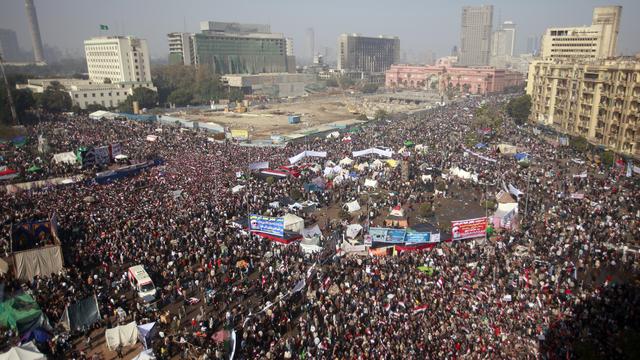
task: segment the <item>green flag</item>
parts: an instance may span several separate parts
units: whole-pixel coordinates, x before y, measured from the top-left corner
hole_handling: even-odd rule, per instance
[[[108,25],[106,25],[100,24],[99,27],[100,25],[100,30],[107,30],[109,29]]]

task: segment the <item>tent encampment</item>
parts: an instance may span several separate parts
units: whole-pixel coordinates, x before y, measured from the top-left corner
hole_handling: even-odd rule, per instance
[[[31,295],[24,293],[13,297],[0,304],[0,326],[6,328],[15,329],[21,334],[25,333],[30,330],[38,327],[43,321],[43,314],[38,305]]]
[[[343,166],[344,167],[348,167],[352,165],[353,163],[355,161],[347,157],[346,157],[339,161],[339,165]]]
[[[105,332],[105,337],[106,343],[108,348],[113,351],[121,345],[124,347],[133,345],[137,342],[138,338],[138,329],[135,320],[125,325],[118,326],[114,328],[108,329]]]
[[[304,220],[301,218],[293,214],[289,213],[288,213],[284,215],[284,230],[286,230],[299,234],[303,231],[304,227]]]
[[[360,233],[363,229],[363,227],[359,224],[349,224],[346,230],[346,234],[347,238],[352,239],[356,238]]]
[[[77,331],[87,328],[100,319],[100,315],[99,308],[96,296],[94,295],[67,306],[64,313],[62,322],[66,329]]]
[[[4,353],[0,354],[0,360],[35,360],[46,359],[46,355],[42,354],[33,342],[28,342],[28,343],[13,347],[8,351]]]
[[[498,149],[501,154],[515,154],[517,150],[517,149],[515,146],[503,143],[498,145]]]
[[[151,340],[156,336],[158,331],[158,327],[156,326],[156,322],[150,322],[152,323],[143,324],[138,326],[138,338],[143,345],[144,349],[149,349],[151,344]]]
[[[375,180],[370,179],[366,179],[364,185],[366,187],[368,187],[377,188],[378,184],[379,183]]]
[[[118,114],[107,111],[101,110],[99,110],[89,114],[89,118],[93,120],[99,120],[104,118],[106,119],[113,120],[117,115]]]

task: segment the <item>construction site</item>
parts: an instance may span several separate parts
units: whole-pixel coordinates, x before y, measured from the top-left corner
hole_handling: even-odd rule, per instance
[[[408,112],[433,106],[439,100],[438,96],[425,93],[421,96],[413,95],[402,97],[399,93],[389,94],[377,94],[367,95],[337,92],[337,93],[316,94],[280,102],[246,100],[241,104],[225,104],[205,109],[191,109],[175,114],[186,120],[202,123],[215,123],[229,130],[246,130],[251,140],[266,140],[278,136],[291,139],[301,136],[329,131],[333,129],[343,129],[373,119],[377,111],[382,110],[389,114]]]

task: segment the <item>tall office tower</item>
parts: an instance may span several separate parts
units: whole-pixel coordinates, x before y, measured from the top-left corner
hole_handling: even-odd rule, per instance
[[[146,40],[128,36],[108,36],[106,37],[97,37],[84,41],[85,50],[88,70],[90,80],[98,82],[103,82],[108,78],[112,83],[121,82],[142,82],[151,83],[150,64],[150,56]]]
[[[493,34],[491,45],[492,45],[491,58],[490,64],[495,67],[504,68],[506,65],[514,55],[515,43],[516,25],[510,21],[505,21]]]
[[[462,10],[462,21],[461,34],[460,53],[458,63],[463,66],[467,66],[488,65],[490,60],[492,27],[493,5],[486,5],[484,6],[465,6]]]
[[[193,34],[182,32],[174,32],[168,34],[169,52],[169,64],[195,65],[195,56],[193,42]]]
[[[291,71],[295,66],[295,58],[287,55],[287,41],[283,34],[271,32],[269,25],[232,23],[209,21],[203,21],[201,25],[201,32],[193,35],[195,58],[195,65],[200,66],[210,66],[213,72],[220,74],[241,74],[274,73]]]
[[[314,59],[312,58],[316,55],[315,52],[315,33],[313,28],[308,28],[307,27],[305,37],[306,35],[306,40],[307,52],[306,57],[308,57],[308,59]]]
[[[615,56],[622,6],[607,6],[605,7],[596,7],[593,12],[592,25],[588,26],[574,27],[558,27],[548,28],[543,36],[541,44],[541,58],[548,60],[560,60],[569,61],[602,59]]]
[[[9,62],[14,61],[18,61],[20,57],[20,49],[18,44],[17,37],[15,31],[8,29],[0,29],[0,55],[2,55],[3,60]]]
[[[380,73],[389,69],[392,64],[397,64],[400,59],[400,41],[398,37],[384,37],[386,36],[371,37],[361,36],[357,34],[343,34],[338,37],[338,69],[343,70],[351,70],[372,73]]]
[[[38,20],[35,7],[33,0],[25,0],[25,5],[27,16],[29,21],[29,25],[31,34],[34,57],[35,62],[44,62],[43,49],[39,26]]]

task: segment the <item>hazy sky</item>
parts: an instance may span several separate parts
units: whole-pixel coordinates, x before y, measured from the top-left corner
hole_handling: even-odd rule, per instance
[[[232,0],[223,1],[203,0],[35,0],[42,35],[44,43],[58,47],[63,51],[81,51],[83,40],[100,34],[99,23],[110,26],[109,35],[131,35],[147,39],[153,58],[166,58],[168,51],[166,34],[173,31],[198,32],[200,20],[209,20],[271,24],[272,31],[282,33],[294,39],[294,50],[297,55],[306,54],[305,30],[312,26],[315,30],[316,51],[326,46],[335,49],[337,36],[343,32],[356,32],[366,35],[392,35],[400,37],[401,49],[411,58],[421,57],[428,51],[435,51],[438,56],[448,55],[452,47],[459,42],[461,6],[467,5],[494,4],[494,28],[498,21],[513,20],[517,25],[517,51],[525,51],[527,37],[540,35],[546,27],[564,25],[590,25],[593,7],[600,5],[623,5],[618,51],[628,55],[640,52],[640,22],[636,20],[640,14],[640,0],[619,0],[615,3],[587,0],[506,0],[497,1],[419,0]],[[0,27],[16,30],[20,46],[25,50],[32,49],[23,0],[0,0]]]

